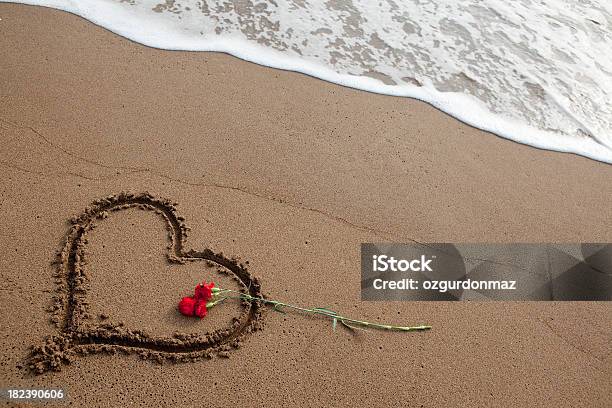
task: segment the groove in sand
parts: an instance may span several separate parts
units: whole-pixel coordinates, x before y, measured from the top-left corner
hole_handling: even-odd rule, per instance
[[[92,328],[86,328],[81,323],[90,318],[87,311],[88,278],[84,265],[84,250],[87,243],[87,233],[112,212],[134,207],[155,212],[165,220],[169,234],[167,258],[169,262],[183,264],[189,262],[205,261],[211,267],[217,266],[226,268],[217,271],[231,275],[244,291],[254,297],[262,297],[261,288],[257,279],[251,276],[244,264],[208,249],[200,250],[185,250],[184,243],[189,229],[185,224],[183,218],[177,215],[175,204],[168,200],[156,198],[147,192],[139,194],[123,193],[96,201],[79,216],[71,219],[72,227],[69,232],[64,247],[58,255],[58,267],[56,275],[57,290],[51,310],[51,319],[61,330],[60,334],[47,338],[44,345],[34,347],[29,358],[28,367],[36,373],[41,373],[51,370],[59,370],[76,356],[99,352],[137,354],[144,358],[158,361],[185,362],[211,358],[216,355],[227,357],[230,350],[239,347],[244,336],[262,327],[262,305],[258,302],[241,302],[242,311],[239,317],[234,317],[231,327],[217,330],[201,335],[175,333],[172,337],[153,337],[141,331],[127,329],[121,324],[102,323]]]

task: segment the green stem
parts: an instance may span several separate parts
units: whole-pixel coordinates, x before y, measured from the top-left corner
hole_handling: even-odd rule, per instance
[[[431,326],[422,325],[420,326],[400,326],[381,324],[354,319],[340,315],[330,310],[322,308],[305,308],[277,301],[256,297],[237,291],[229,289],[214,288],[213,292],[215,296],[225,293],[235,293],[239,295],[232,298],[250,301],[258,301],[268,305],[272,305],[275,309],[288,308],[302,312],[320,315],[336,320],[350,327],[352,327],[346,323],[350,323],[365,327],[369,327],[378,329],[396,331],[421,331],[431,329]],[[213,302],[209,302],[209,308],[223,301],[228,298],[227,296]]]

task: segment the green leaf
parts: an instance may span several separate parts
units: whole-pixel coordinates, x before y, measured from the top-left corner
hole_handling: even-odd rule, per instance
[[[347,328],[352,331],[360,330],[363,331],[368,331],[367,329],[360,327],[359,327],[349,324],[342,320],[340,320],[341,324],[342,324]]]
[[[337,324],[337,320],[335,317],[333,320],[332,327],[332,329],[335,333]]]
[[[324,308],[320,307],[316,307],[318,308],[314,308],[311,310],[324,312],[331,315],[337,315],[337,312]]]
[[[280,305],[276,304],[275,306],[274,304],[273,310],[280,313],[285,314],[287,313],[283,310],[282,309],[282,305]]]

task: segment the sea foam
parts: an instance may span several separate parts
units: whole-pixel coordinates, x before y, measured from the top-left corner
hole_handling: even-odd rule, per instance
[[[15,2],[51,7],[74,13],[131,40],[161,49],[224,52],[261,65],[299,72],[342,85],[376,93],[420,99],[468,124],[518,142],[545,149],[574,153],[612,164],[612,4],[604,1],[551,0],[546,2],[531,0],[506,1],[502,0],[344,0],[330,1],[286,0],[245,0],[223,1],[199,0],[24,0]]]

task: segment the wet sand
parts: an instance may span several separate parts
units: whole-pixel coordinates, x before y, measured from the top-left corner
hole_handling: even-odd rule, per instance
[[[612,310],[608,303],[542,302],[451,303],[360,302],[360,242],[612,242],[612,166],[576,156],[534,149],[473,129],[421,102],[355,91],[298,74],[268,69],[221,54],[161,51],[135,44],[73,15],[49,9],[0,4],[0,164],[2,168],[0,210],[2,252],[0,262],[2,317],[0,387],[64,387],[75,405],[95,406],[184,404],[188,405],[303,406],[374,404],[384,406],[609,406],[612,402],[609,378],[612,373]],[[291,313],[263,312],[261,329],[244,334],[237,349],[191,362],[175,362],[123,352],[76,357],[60,371],[36,375],[22,366],[31,346],[41,346],[46,336],[59,334],[49,310],[56,298],[57,252],[62,250],[72,228],[69,222],[95,201],[125,191],[169,199],[190,230],[184,242],[185,250],[221,252],[224,259],[237,258],[271,298],[333,309],[355,317],[398,324],[431,324],[434,330],[425,333],[333,332],[328,321]],[[99,219],[84,243],[87,325],[108,324],[123,333],[144,333],[165,341],[183,333],[204,334],[231,326],[244,310],[237,304],[225,305],[201,321],[186,321],[174,309],[202,278],[230,286],[238,283],[202,262],[168,263],[169,239],[164,215],[131,207]]]

